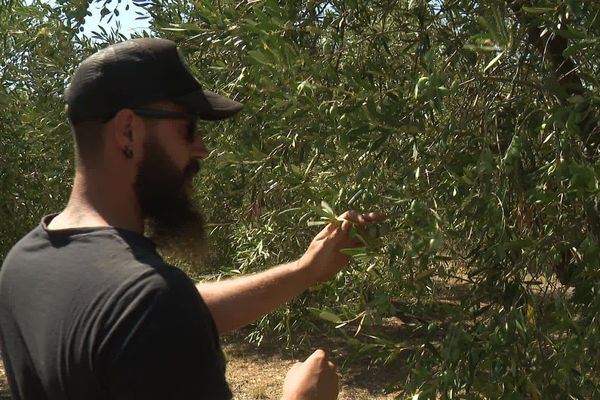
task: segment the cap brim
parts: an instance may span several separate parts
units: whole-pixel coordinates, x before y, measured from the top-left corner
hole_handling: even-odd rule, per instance
[[[210,120],[222,120],[233,116],[243,108],[243,104],[207,90],[200,90],[184,95],[174,100],[176,102],[189,108],[191,112],[197,114],[201,119]]]

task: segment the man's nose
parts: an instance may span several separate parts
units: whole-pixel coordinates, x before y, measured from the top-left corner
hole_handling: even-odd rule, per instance
[[[192,144],[192,158],[195,159],[204,159],[208,157],[209,153],[209,151],[205,145],[201,135],[196,135],[196,136],[193,143]]]

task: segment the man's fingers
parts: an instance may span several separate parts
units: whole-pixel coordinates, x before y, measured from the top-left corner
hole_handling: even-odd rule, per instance
[[[340,218],[355,224],[363,226],[368,223],[382,221],[387,217],[386,214],[379,212],[372,212],[361,214],[353,210],[350,210],[343,213]]]
[[[327,361],[327,364],[330,369],[334,372],[337,373],[337,368],[333,362],[329,361]]]
[[[311,363],[320,364],[324,368],[328,369],[337,375],[337,367],[332,361],[328,360],[326,352],[322,349],[318,349],[310,355],[305,361],[305,363]]]
[[[340,215],[339,219],[344,220],[340,223],[342,224],[330,223],[316,235],[315,240],[322,240],[331,237],[336,239],[334,240],[343,240],[347,235],[351,227],[355,225],[363,227],[370,223],[381,221],[387,218],[386,214],[379,212],[372,212],[361,214],[353,210],[349,210]],[[356,244],[359,245],[361,241]]]
[[[307,358],[305,362],[313,361],[316,362],[322,362],[326,360],[327,356],[324,350],[322,349],[317,349]]]
[[[344,220],[341,225],[341,230],[344,232],[348,232],[352,225],[352,224],[353,223],[348,220]]]
[[[364,240],[368,240],[369,236],[367,232],[361,231],[366,228],[368,224],[381,221],[387,218],[386,214],[379,212],[371,212],[363,214],[360,214],[354,211],[347,211],[340,217],[345,219],[341,226],[341,232],[337,231],[332,233],[337,242],[345,242],[344,246],[348,248],[366,246],[370,245]],[[348,234],[353,225],[360,228],[357,233],[363,236],[360,237],[357,234],[354,238],[348,238]]]
[[[315,239],[319,240],[324,238],[330,235],[336,230],[338,226],[336,224],[330,223],[324,228],[316,235]]]
[[[359,239],[355,239],[351,241],[349,245],[351,247],[360,247],[366,245]]]
[[[360,214],[353,210],[349,210],[340,215],[340,218],[346,221],[349,221],[356,224],[359,223],[359,218]]]
[[[370,213],[362,214],[362,215],[364,219],[368,222],[378,222],[383,220],[387,218],[387,214],[380,212],[368,212]]]
[[[326,235],[334,237],[338,241],[345,240],[350,229],[354,225],[361,227],[365,227],[368,223],[381,221],[387,217],[386,214],[379,212],[372,212],[361,214],[353,210],[350,210],[343,213],[340,217],[343,221],[339,226],[340,230],[329,230]],[[356,239],[352,243],[348,244],[348,247],[356,247],[364,244],[361,240]]]

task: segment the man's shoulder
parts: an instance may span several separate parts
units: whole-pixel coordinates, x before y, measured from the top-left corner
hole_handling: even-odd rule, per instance
[[[111,290],[125,294],[138,292],[143,295],[149,291],[167,292],[173,290],[191,290],[193,283],[184,272],[164,261],[151,241],[142,235],[132,232],[113,228],[99,229],[76,229],[56,231],[49,231],[39,225],[22,238],[9,252],[0,271],[0,286],[26,284],[35,286],[38,281],[46,286],[50,284],[63,291],[77,291],[81,290],[102,292]]]
[[[31,230],[24,236],[15,243],[6,255],[0,266],[0,282],[7,271],[11,269],[11,266],[20,264],[24,254],[32,253],[39,244],[40,227],[37,226]]]
[[[40,233],[40,226],[38,225],[32,229],[26,234],[17,241],[10,249],[6,256],[5,260],[26,248],[33,242],[34,242]]]

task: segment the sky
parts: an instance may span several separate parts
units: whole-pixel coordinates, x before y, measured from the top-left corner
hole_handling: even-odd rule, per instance
[[[114,16],[110,23],[107,22],[110,15],[101,20],[100,12],[102,8],[103,1],[91,3],[89,11],[93,14],[90,16],[86,17],[84,27],[84,35],[91,36],[91,31],[98,31],[98,26],[101,25],[108,31],[116,26],[117,19],[121,25],[121,31],[126,37],[130,37],[132,33],[140,33],[149,27],[149,19],[141,20],[136,20],[137,15],[136,12],[142,9],[131,4],[129,10],[125,10],[125,6],[130,2],[125,1],[118,5],[119,15],[118,17]],[[111,11],[116,4],[109,4],[109,8]]]
[[[92,31],[99,31],[98,26],[102,25],[107,32],[116,26],[118,20],[121,25],[121,31],[126,37],[130,37],[134,33],[140,33],[145,29],[149,28],[149,19],[141,20],[136,20],[137,15],[135,11],[142,11],[142,9],[133,5],[129,0],[122,1],[117,7],[119,11],[119,17],[113,16],[113,19],[108,24],[108,16],[101,20],[101,16],[100,12],[102,8],[103,0],[95,0],[89,7],[89,11],[93,14],[86,17],[85,21],[83,34],[89,37],[92,36]],[[56,5],[55,0],[41,0],[52,6]],[[112,10],[115,6],[117,2],[113,0],[108,8]],[[131,4],[129,10],[125,10],[127,4]]]

